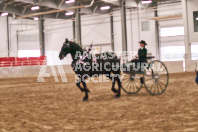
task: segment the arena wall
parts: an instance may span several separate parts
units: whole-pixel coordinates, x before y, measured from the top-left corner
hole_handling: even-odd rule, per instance
[[[186,63],[185,65],[186,69],[187,72],[191,71],[195,71],[196,63],[198,61],[194,60],[186,60],[185,64]]]
[[[147,48],[149,53],[152,53],[152,56],[155,56],[155,59],[158,59],[156,52],[157,48],[156,37],[155,21],[149,18],[154,17],[154,13],[153,9],[126,9],[127,27],[127,33],[128,51],[137,51],[139,47],[138,41],[144,39],[148,44]],[[65,39],[74,40],[73,32],[72,21],[68,20],[46,19],[44,23],[44,27],[47,62],[49,66],[58,65],[64,65],[66,73],[73,73],[70,64],[72,60],[69,55],[62,61],[59,60],[58,55],[61,47]],[[93,45],[101,46],[101,52],[111,50],[110,21],[110,14],[95,14],[93,15],[86,15],[81,17],[82,31],[82,42],[87,48],[93,41]],[[20,31],[24,31],[35,32],[35,30],[38,30],[38,21],[35,21],[23,19],[14,19],[9,16],[9,40],[7,35],[7,17],[0,17],[0,41],[1,45],[0,52],[0,57],[8,57],[8,40],[9,42],[10,49],[9,53],[11,57],[17,57],[18,53],[17,32]],[[2,73],[0,76],[1,78],[6,77],[16,77],[37,76],[40,68],[39,66],[29,66],[27,67],[21,67],[1,68]],[[113,11],[114,37],[114,41],[115,51],[122,51],[121,15],[120,11]],[[178,61],[170,61],[164,62],[167,66],[170,73],[179,72],[183,72],[185,67],[187,71],[194,71],[195,61],[189,60],[188,62]],[[183,13],[180,7],[181,3],[172,4],[164,5],[162,4],[158,6],[158,16],[166,16],[177,15]],[[180,46],[184,44],[183,36],[178,36],[176,37],[172,37],[160,38],[160,42],[162,47],[169,46]],[[176,20],[172,20],[160,21],[159,24],[160,28],[162,27],[179,26],[183,26],[183,22],[181,18]],[[192,11],[195,11],[197,8],[192,4],[196,5],[198,0],[188,0],[188,6],[193,8],[188,10],[189,16],[192,17]],[[189,18],[190,20],[189,24],[191,24],[190,29],[191,35],[190,42],[197,42],[197,38],[194,33],[192,35],[192,25],[191,18]],[[142,22],[146,22],[144,21],[148,21],[150,30],[146,31],[142,31]]]
[[[12,78],[29,77],[38,77],[40,72],[41,72],[42,66],[21,66],[19,67],[0,67],[1,75],[0,73],[0,78]],[[53,70],[52,69],[54,68],[56,72],[57,75],[65,74],[69,74],[74,73],[70,65],[64,65],[62,66],[64,70],[64,72],[59,72],[58,67],[59,66],[45,66],[44,64],[43,68],[47,70],[44,72],[51,75],[49,76],[53,76],[53,72],[52,72]]]
[[[40,72],[43,70],[41,70],[42,68],[46,69],[45,73],[50,74],[50,76],[53,76],[53,67],[55,70],[57,75],[68,74],[72,74],[74,73],[72,68],[71,65],[62,65],[62,66],[64,70],[63,72],[60,72],[60,70],[58,70],[58,66],[51,65],[52,66],[29,66],[11,67],[0,67],[1,75],[0,73],[0,78],[10,78],[27,77],[38,77]],[[169,73],[177,73],[184,72],[183,63],[183,61],[171,61],[169,62],[165,62],[163,63],[167,66]],[[195,65],[192,65],[192,63],[194,64],[197,62],[195,61],[191,62],[189,62],[187,66],[188,66],[188,68],[187,72],[191,72],[194,71]]]
[[[163,63],[165,64],[167,68],[169,73],[177,73],[184,72],[183,63],[183,61],[168,61]]]

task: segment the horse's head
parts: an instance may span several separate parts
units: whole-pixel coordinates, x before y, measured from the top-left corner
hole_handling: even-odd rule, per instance
[[[68,40],[67,38],[65,42],[64,42],[60,52],[59,55],[60,60],[61,60],[65,57],[66,57],[67,54],[70,53],[70,45]]]

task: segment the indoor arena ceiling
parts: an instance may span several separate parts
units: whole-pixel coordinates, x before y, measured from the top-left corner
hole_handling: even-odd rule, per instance
[[[0,0],[0,12],[6,12],[13,16],[15,18],[29,18],[38,17],[42,15],[43,18],[65,19],[70,19],[74,17],[76,8],[81,8],[80,13],[83,14],[101,13],[101,14],[105,13],[110,13],[112,9],[120,8],[123,3],[123,0],[74,0],[76,1],[72,3],[66,3],[66,1],[75,1],[73,0]],[[138,4],[141,3],[141,0],[126,0],[125,4],[127,8],[134,8],[138,7]],[[166,1],[164,0],[151,0],[154,1],[150,4],[146,6],[148,7],[152,7],[156,5],[156,2],[161,1]],[[109,6],[112,7],[108,10],[101,10],[102,5],[103,6]],[[35,6],[39,6],[39,10],[32,10],[31,8]],[[70,13],[73,12],[74,14],[72,15],[65,15],[66,12]],[[93,5],[90,3],[93,2]],[[144,6],[146,5],[141,5]]]

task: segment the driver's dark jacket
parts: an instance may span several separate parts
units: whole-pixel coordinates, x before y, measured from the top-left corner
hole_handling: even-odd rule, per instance
[[[140,63],[141,62],[147,62],[147,49],[145,48],[141,49],[141,47],[138,51],[138,55]]]

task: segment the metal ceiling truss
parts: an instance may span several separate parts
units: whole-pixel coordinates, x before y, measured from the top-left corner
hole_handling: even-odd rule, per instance
[[[75,14],[72,16],[65,16],[66,11],[71,12],[69,11],[75,12],[76,8],[81,8],[81,12],[80,13],[84,15],[85,14],[99,13],[103,14],[106,13],[110,13],[110,9],[109,11],[101,11],[100,8],[102,6],[108,5],[112,8],[120,8],[121,4],[119,0],[94,0],[93,6],[87,7],[84,6],[89,5],[92,0],[76,0],[75,3],[65,4],[65,0],[0,0],[0,12],[9,12],[7,13],[13,14],[14,17],[19,18],[25,18],[29,17],[30,18],[35,17],[39,17],[39,15],[42,15],[44,19],[45,18],[64,19],[69,19],[73,18]],[[124,0],[126,4],[127,9],[128,8],[133,7],[131,8],[137,7],[141,1],[142,0]],[[36,5],[37,5],[41,8],[38,10],[31,11],[31,7],[32,7]],[[149,6],[155,6],[156,2],[157,1],[163,1],[165,0],[153,0],[154,2]],[[81,6],[76,6],[76,5],[80,5]]]

